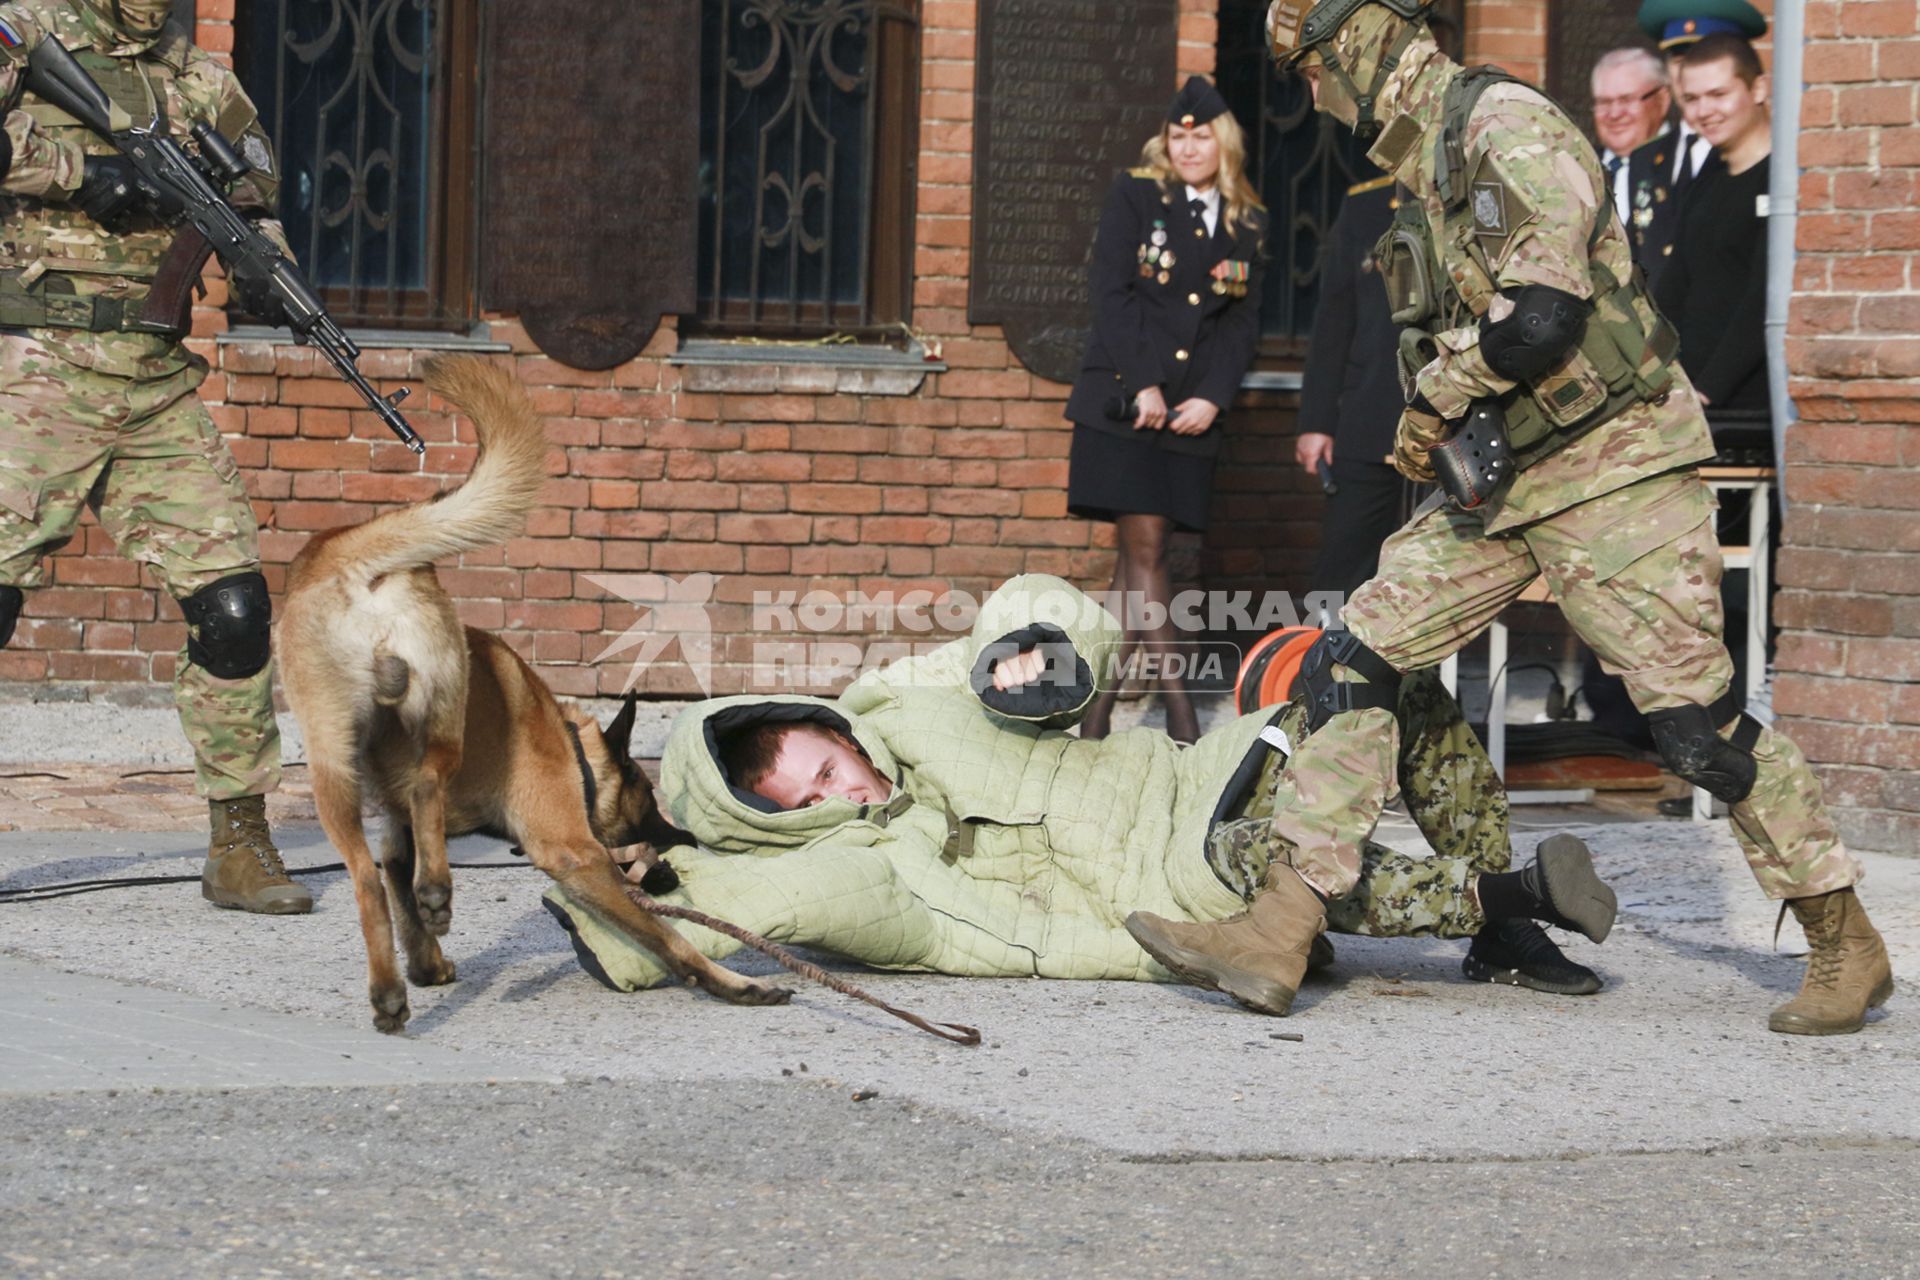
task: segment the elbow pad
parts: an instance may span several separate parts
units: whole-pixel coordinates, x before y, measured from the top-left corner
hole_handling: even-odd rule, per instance
[[[1551,286],[1527,285],[1515,290],[1503,290],[1501,294],[1513,303],[1513,311],[1500,321],[1481,320],[1480,349],[1487,366],[1500,376],[1518,382],[1531,382],[1552,368],[1582,340],[1592,307],[1589,302]]]

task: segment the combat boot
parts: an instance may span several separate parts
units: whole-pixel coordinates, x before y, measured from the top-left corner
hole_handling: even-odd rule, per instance
[[[202,896],[214,905],[263,914],[303,914],[312,910],[312,894],[288,876],[267,824],[264,796],[250,796],[229,800],[210,800],[211,843],[202,875]]]
[[[1125,920],[1127,930],[1148,954],[1188,984],[1223,992],[1248,1009],[1276,1016],[1287,1016],[1309,963],[1315,941],[1326,930],[1326,905],[1290,866],[1278,865],[1269,869],[1266,887],[1254,897],[1247,912],[1213,923],[1176,922],[1138,911]]]
[[[1799,994],[1770,1014],[1769,1029],[1780,1034],[1829,1035],[1855,1033],[1863,1027],[1867,1011],[1886,1003],[1894,989],[1889,957],[1880,934],[1870,922],[1852,887],[1812,897],[1791,899],[1783,904],[1782,915],[1789,907],[1803,928],[1810,948],[1807,971]]]

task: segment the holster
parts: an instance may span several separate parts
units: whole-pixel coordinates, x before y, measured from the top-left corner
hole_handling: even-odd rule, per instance
[[[1428,456],[1437,481],[1456,510],[1474,510],[1490,500],[1510,478],[1514,470],[1502,408],[1497,400],[1475,401],[1453,437],[1431,449]]]

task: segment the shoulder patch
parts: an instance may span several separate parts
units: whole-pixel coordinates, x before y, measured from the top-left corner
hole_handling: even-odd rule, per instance
[[[1473,231],[1489,263],[1496,265],[1503,259],[1519,228],[1530,220],[1534,212],[1523,197],[1506,182],[1489,153],[1483,153],[1474,164],[1468,183],[1468,196],[1473,222]]]
[[[1138,179],[1154,180],[1157,176],[1155,170],[1147,166],[1137,166],[1127,169],[1128,176]]]

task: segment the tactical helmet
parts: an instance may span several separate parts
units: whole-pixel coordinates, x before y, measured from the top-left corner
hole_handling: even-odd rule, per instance
[[[1374,102],[1413,37],[1425,29],[1423,17],[1437,0],[1273,0],[1267,15],[1267,40],[1276,63],[1282,70],[1300,65],[1313,55],[1328,74],[1320,108],[1344,120],[1349,109],[1355,118],[1348,121],[1363,141],[1378,133],[1381,125],[1373,117]],[[1350,24],[1366,26],[1379,39],[1355,39],[1359,32],[1348,33],[1352,45],[1344,56],[1334,48],[1341,31]],[[1356,83],[1356,75],[1366,75],[1370,62],[1372,71],[1364,91]]]

